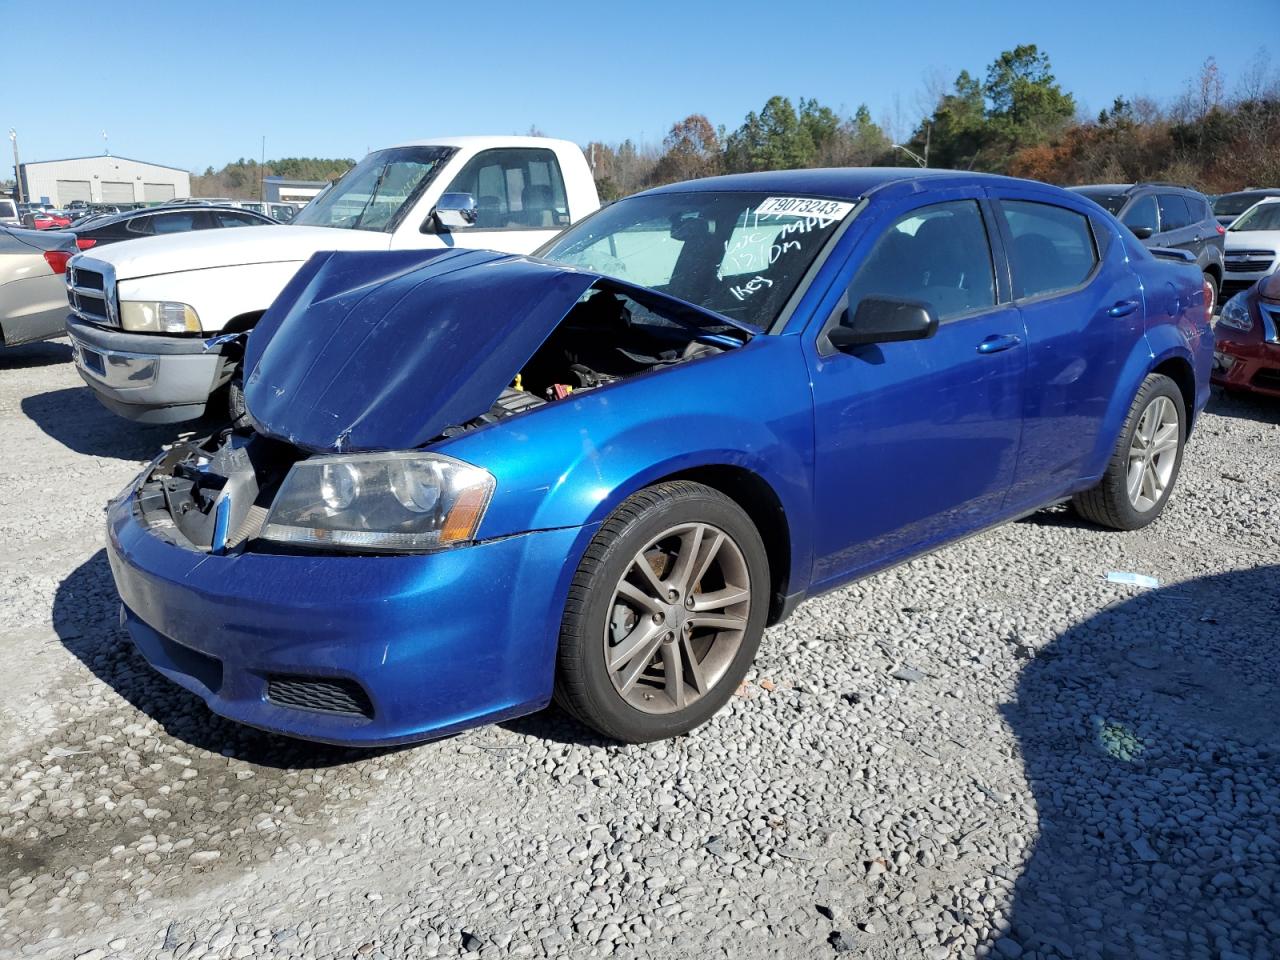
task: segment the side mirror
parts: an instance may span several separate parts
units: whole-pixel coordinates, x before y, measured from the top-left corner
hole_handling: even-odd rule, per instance
[[[923,302],[886,297],[868,297],[859,301],[850,323],[846,312],[845,321],[828,332],[827,337],[832,346],[841,349],[871,344],[927,339],[937,332],[938,320],[931,307]]]
[[[470,193],[443,193],[436,205],[432,215],[438,227],[446,230],[463,229],[473,227],[477,221],[478,213],[475,199]]]
[[[1132,226],[1128,228],[1138,240],[1144,240],[1148,239],[1155,234],[1154,228],[1147,226]]]

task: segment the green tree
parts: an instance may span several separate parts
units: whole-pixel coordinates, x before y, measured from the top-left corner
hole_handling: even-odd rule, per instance
[[[749,113],[741,126],[726,138],[724,156],[725,169],[731,172],[801,168],[810,166],[816,153],[811,127],[804,125],[788,97],[774,96],[769,99],[760,113]],[[821,119],[814,116],[813,125],[820,125]]]
[[[1023,44],[1002,53],[988,68],[984,93],[989,105],[987,115],[993,134],[1011,148],[1041,143],[1064,129],[1073,119],[1075,112],[1075,98],[1062,90],[1052,73],[1048,55],[1038,50],[1036,44]]]
[[[910,148],[919,155],[927,157],[930,166],[946,168],[969,169],[979,166],[978,161],[983,150],[990,142],[990,130],[987,121],[982,83],[965,71],[961,71],[956,80],[952,91],[942,96],[930,117],[922,121],[909,142]],[[900,162],[911,162],[906,157]]]

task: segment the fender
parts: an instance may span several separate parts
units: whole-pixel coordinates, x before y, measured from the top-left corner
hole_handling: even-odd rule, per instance
[[[495,472],[496,492],[477,535],[484,540],[534,530],[598,524],[631,494],[666,477],[701,467],[730,466],[750,471],[769,485],[781,504],[790,532],[790,591],[806,587],[811,570],[813,421],[807,391],[769,389],[771,384],[804,382],[805,372],[797,338],[762,336],[730,352],[651,372],[613,385],[579,394],[434,445],[430,448]],[[657,450],[671,451],[658,460],[653,456]],[[704,398],[717,395],[714,405]]]

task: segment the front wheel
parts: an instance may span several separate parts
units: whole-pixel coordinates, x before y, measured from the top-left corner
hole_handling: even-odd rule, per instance
[[[741,682],[758,648],[768,612],[769,566],[761,537],[739,505],[709,486],[677,480],[648,488],[627,499],[603,524],[589,546],[571,584],[561,628],[557,661],[556,700],[577,718],[610,738],[628,742],[644,742],[680,735],[703,723],[721,708]]]
[[[1160,374],[1151,374],[1144,380],[1132,405],[1103,478],[1097,486],[1076,496],[1072,503],[1082,516],[1099,524],[1122,530],[1136,530],[1154,521],[1164,509],[1179,472],[1186,438],[1186,412],[1181,392],[1172,380]]]

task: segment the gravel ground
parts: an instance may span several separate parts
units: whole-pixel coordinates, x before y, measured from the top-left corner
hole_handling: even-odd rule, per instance
[[[1007,526],[813,602],[766,636],[757,669],[720,717],[681,741],[633,748],[603,743],[556,711],[415,748],[361,754],[293,742],[227,724],[146,667],[121,632],[103,544],[103,505],[175,429],[138,427],[108,416],[79,383],[62,343],[0,352],[0,648],[9,666],[0,676],[0,956],[183,958],[266,957],[827,957],[1264,958],[1280,955],[1280,715],[1276,707],[1280,610],[1280,405],[1215,398],[1193,442],[1170,510],[1154,528],[1130,535],[1099,531],[1059,509]],[[1106,582],[1109,569],[1157,575],[1161,588],[1146,591]]]

